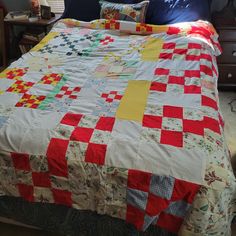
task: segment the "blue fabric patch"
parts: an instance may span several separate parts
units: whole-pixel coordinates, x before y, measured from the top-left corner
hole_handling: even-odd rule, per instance
[[[173,177],[169,176],[162,176],[152,175],[151,179],[150,190],[151,193],[160,197],[164,199],[168,199],[169,200],[171,198],[173,191],[175,180]]]
[[[148,200],[148,193],[142,191],[129,188],[128,187],[127,194],[127,203],[139,209],[141,209],[145,211]]]

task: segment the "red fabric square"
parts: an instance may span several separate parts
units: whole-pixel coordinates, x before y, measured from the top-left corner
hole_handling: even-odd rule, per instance
[[[173,56],[173,53],[160,53],[159,58],[162,59],[166,59],[167,61],[167,59],[171,60]]]
[[[69,98],[72,99],[77,99],[77,96],[75,95],[70,95]]]
[[[36,109],[39,105],[38,104],[34,104],[29,107]]]
[[[164,199],[151,193],[149,193],[148,200],[146,208],[146,213],[151,216],[155,216],[158,215],[164,210],[168,207],[170,201],[166,199]]]
[[[98,144],[90,143],[88,146],[85,157],[85,160],[86,162],[95,163],[99,165],[104,165],[105,161],[106,152],[107,148],[107,146],[103,144]]]
[[[160,142],[161,144],[165,144],[174,146],[179,147],[183,147],[183,133],[178,131],[172,131],[166,130],[162,130],[161,133],[161,138]]]
[[[103,93],[101,97],[104,98],[108,98],[108,95],[110,94],[107,94]]]
[[[209,117],[204,117],[204,128],[207,128],[217,133],[221,134],[220,125],[219,121]]]
[[[26,200],[32,202],[34,201],[34,190],[33,186],[28,185],[24,184],[17,184],[20,196]]]
[[[183,109],[182,107],[168,106],[164,106],[163,109],[163,115],[164,117],[175,118],[183,119]]]
[[[157,226],[159,226],[161,228],[165,229],[170,232],[177,234],[180,229],[181,226],[183,222],[183,219],[179,217],[168,214],[164,212],[162,212],[157,222]]]
[[[131,205],[127,205],[126,216],[126,222],[131,224],[135,225],[138,230],[142,230],[144,222],[145,212],[144,212],[141,210],[136,208]]]
[[[150,90],[164,92],[166,92],[167,84],[157,82],[153,82],[152,81]]]
[[[216,101],[206,96],[202,96],[202,106],[207,106],[213,108],[213,109],[218,110],[218,106]]]
[[[72,90],[78,92],[82,89],[80,87],[76,87]]]
[[[82,115],[80,114],[67,113],[63,118],[60,123],[63,124],[69,125],[72,126],[77,126],[80,121],[82,117]]]
[[[164,43],[163,48],[164,49],[175,49],[176,45],[176,43]]]
[[[188,49],[200,49],[198,50],[202,49],[202,48],[201,44],[195,43],[189,43],[188,45]]]
[[[128,188],[130,188],[135,189],[147,192],[149,192],[151,177],[151,173],[135,170],[129,170],[128,175],[128,184],[127,182]]]
[[[52,191],[54,199],[55,204],[60,204],[65,205],[71,207],[72,205],[72,203],[71,192],[64,190],[54,189],[50,190]]]
[[[169,76],[169,78],[168,83],[171,84],[175,84],[184,85],[185,84],[185,80],[184,77],[178,76]]]
[[[69,87],[65,86],[64,86],[60,89],[63,91],[67,91]]]
[[[188,61],[198,61],[202,58],[201,57],[200,55],[186,55],[186,56],[185,60]]]
[[[116,94],[115,99],[120,100],[121,100],[123,96],[121,95],[117,95]]]
[[[71,95],[72,93],[72,91],[67,91],[66,90],[65,95]]]
[[[205,65],[200,65],[200,71],[204,73],[209,76],[213,76],[213,70],[209,67]]]
[[[15,169],[29,171],[31,170],[29,159],[29,155],[28,154],[12,153],[11,154],[11,155]]]
[[[62,94],[58,94],[54,97],[58,98],[62,98],[64,96]]]
[[[203,121],[195,120],[190,120],[184,119],[183,122],[183,131],[186,132],[195,134],[203,136],[204,134],[204,130]]]
[[[172,26],[168,27],[168,29],[167,34],[172,35],[179,34],[181,30],[179,27],[170,27]]]
[[[38,172],[32,172],[32,178],[34,186],[43,187],[51,187],[51,183],[50,178],[48,173]]]
[[[143,120],[143,126],[145,127],[152,128],[156,128],[161,129],[162,125],[162,117],[158,116],[148,115],[144,115]]]
[[[193,77],[200,78],[200,71],[198,70],[185,70],[185,77],[189,77],[189,78]]]
[[[175,54],[184,55],[186,54],[188,50],[186,49],[175,49],[174,52]]]
[[[106,102],[111,103],[113,102],[113,99],[112,98],[108,98],[107,97]]]
[[[115,122],[115,118],[111,117],[100,117],[100,118],[96,125],[95,129],[106,131],[110,131],[111,132],[113,128]]]
[[[169,69],[159,68],[158,67],[155,71],[155,75],[169,75],[170,71]]]
[[[48,166],[50,174],[57,176],[67,177],[68,175],[68,170],[66,157],[66,153],[69,142],[69,140],[58,139],[56,138],[52,138],[48,147],[47,152],[48,162]]]
[[[94,130],[95,129],[83,127],[76,127],[72,133],[70,139],[70,140],[83,142],[88,143],[89,143],[90,140]]]
[[[192,85],[187,85],[189,86],[184,86],[184,93],[187,94],[201,94],[201,87],[200,86]]]
[[[184,200],[190,204],[192,203],[198,191],[199,191],[200,185],[192,183],[177,179],[175,179],[175,182],[173,191],[172,195],[171,200],[172,201]]]
[[[208,61],[212,62],[212,56],[209,54],[202,53],[201,55],[201,59],[204,59]]]

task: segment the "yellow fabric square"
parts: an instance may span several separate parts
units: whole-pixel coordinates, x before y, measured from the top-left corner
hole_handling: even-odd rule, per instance
[[[148,39],[147,40],[143,46],[143,50],[141,52],[142,56],[141,57],[143,61],[157,61],[159,57],[161,51],[164,43],[164,40],[158,38],[154,38],[152,37]]]
[[[151,82],[147,81],[128,81],[128,86],[122,99],[116,113],[116,118],[120,119],[137,121],[142,122],[143,117],[145,108],[146,106],[147,100],[149,93]]]

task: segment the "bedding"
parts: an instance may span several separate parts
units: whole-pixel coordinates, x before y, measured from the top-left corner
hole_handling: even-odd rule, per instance
[[[113,19],[118,20],[134,21],[135,22],[144,23],[147,9],[149,2],[150,1],[145,1],[135,4],[129,4],[113,3],[105,1],[100,1],[101,6],[100,17],[101,18],[111,20]]]
[[[147,16],[146,23],[153,24],[170,24],[182,22],[187,22],[199,20],[210,20],[210,10],[211,2],[208,0],[154,0],[150,0],[149,7],[147,12]]]
[[[201,21],[161,26],[148,25],[134,22],[101,19],[89,22],[64,19],[58,22],[47,36],[34,48],[0,74],[0,194],[0,209],[3,209],[5,197],[23,199],[28,202],[63,206],[79,210],[88,210],[123,220],[141,230],[148,230],[152,225],[172,234],[189,235],[230,235],[230,225],[235,213],[235,199],[236,185],[230,162],[230,157],[223,133],[223,121],[219,108],[217,85],[217,69],[216,56],[220,54],[220,48],[215,30],[210,23]]]

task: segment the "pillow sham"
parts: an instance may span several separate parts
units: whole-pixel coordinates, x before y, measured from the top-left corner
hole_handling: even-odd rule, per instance
[[[135,22],[144,23],[147,9],[149,2],[150,1],[143,1],[139,3],[135,4],[127,4],[115,3],[104,1],[100,1],[101,7],[100,18],[109,19],[109,20],[113,19],[118,20],[131,21]]]
[[[210,0],[150,0],[150,1],[146,17],[146,23],[153,24],[169,24],[182,22],[186,22],[200,20],[210,20]]]

